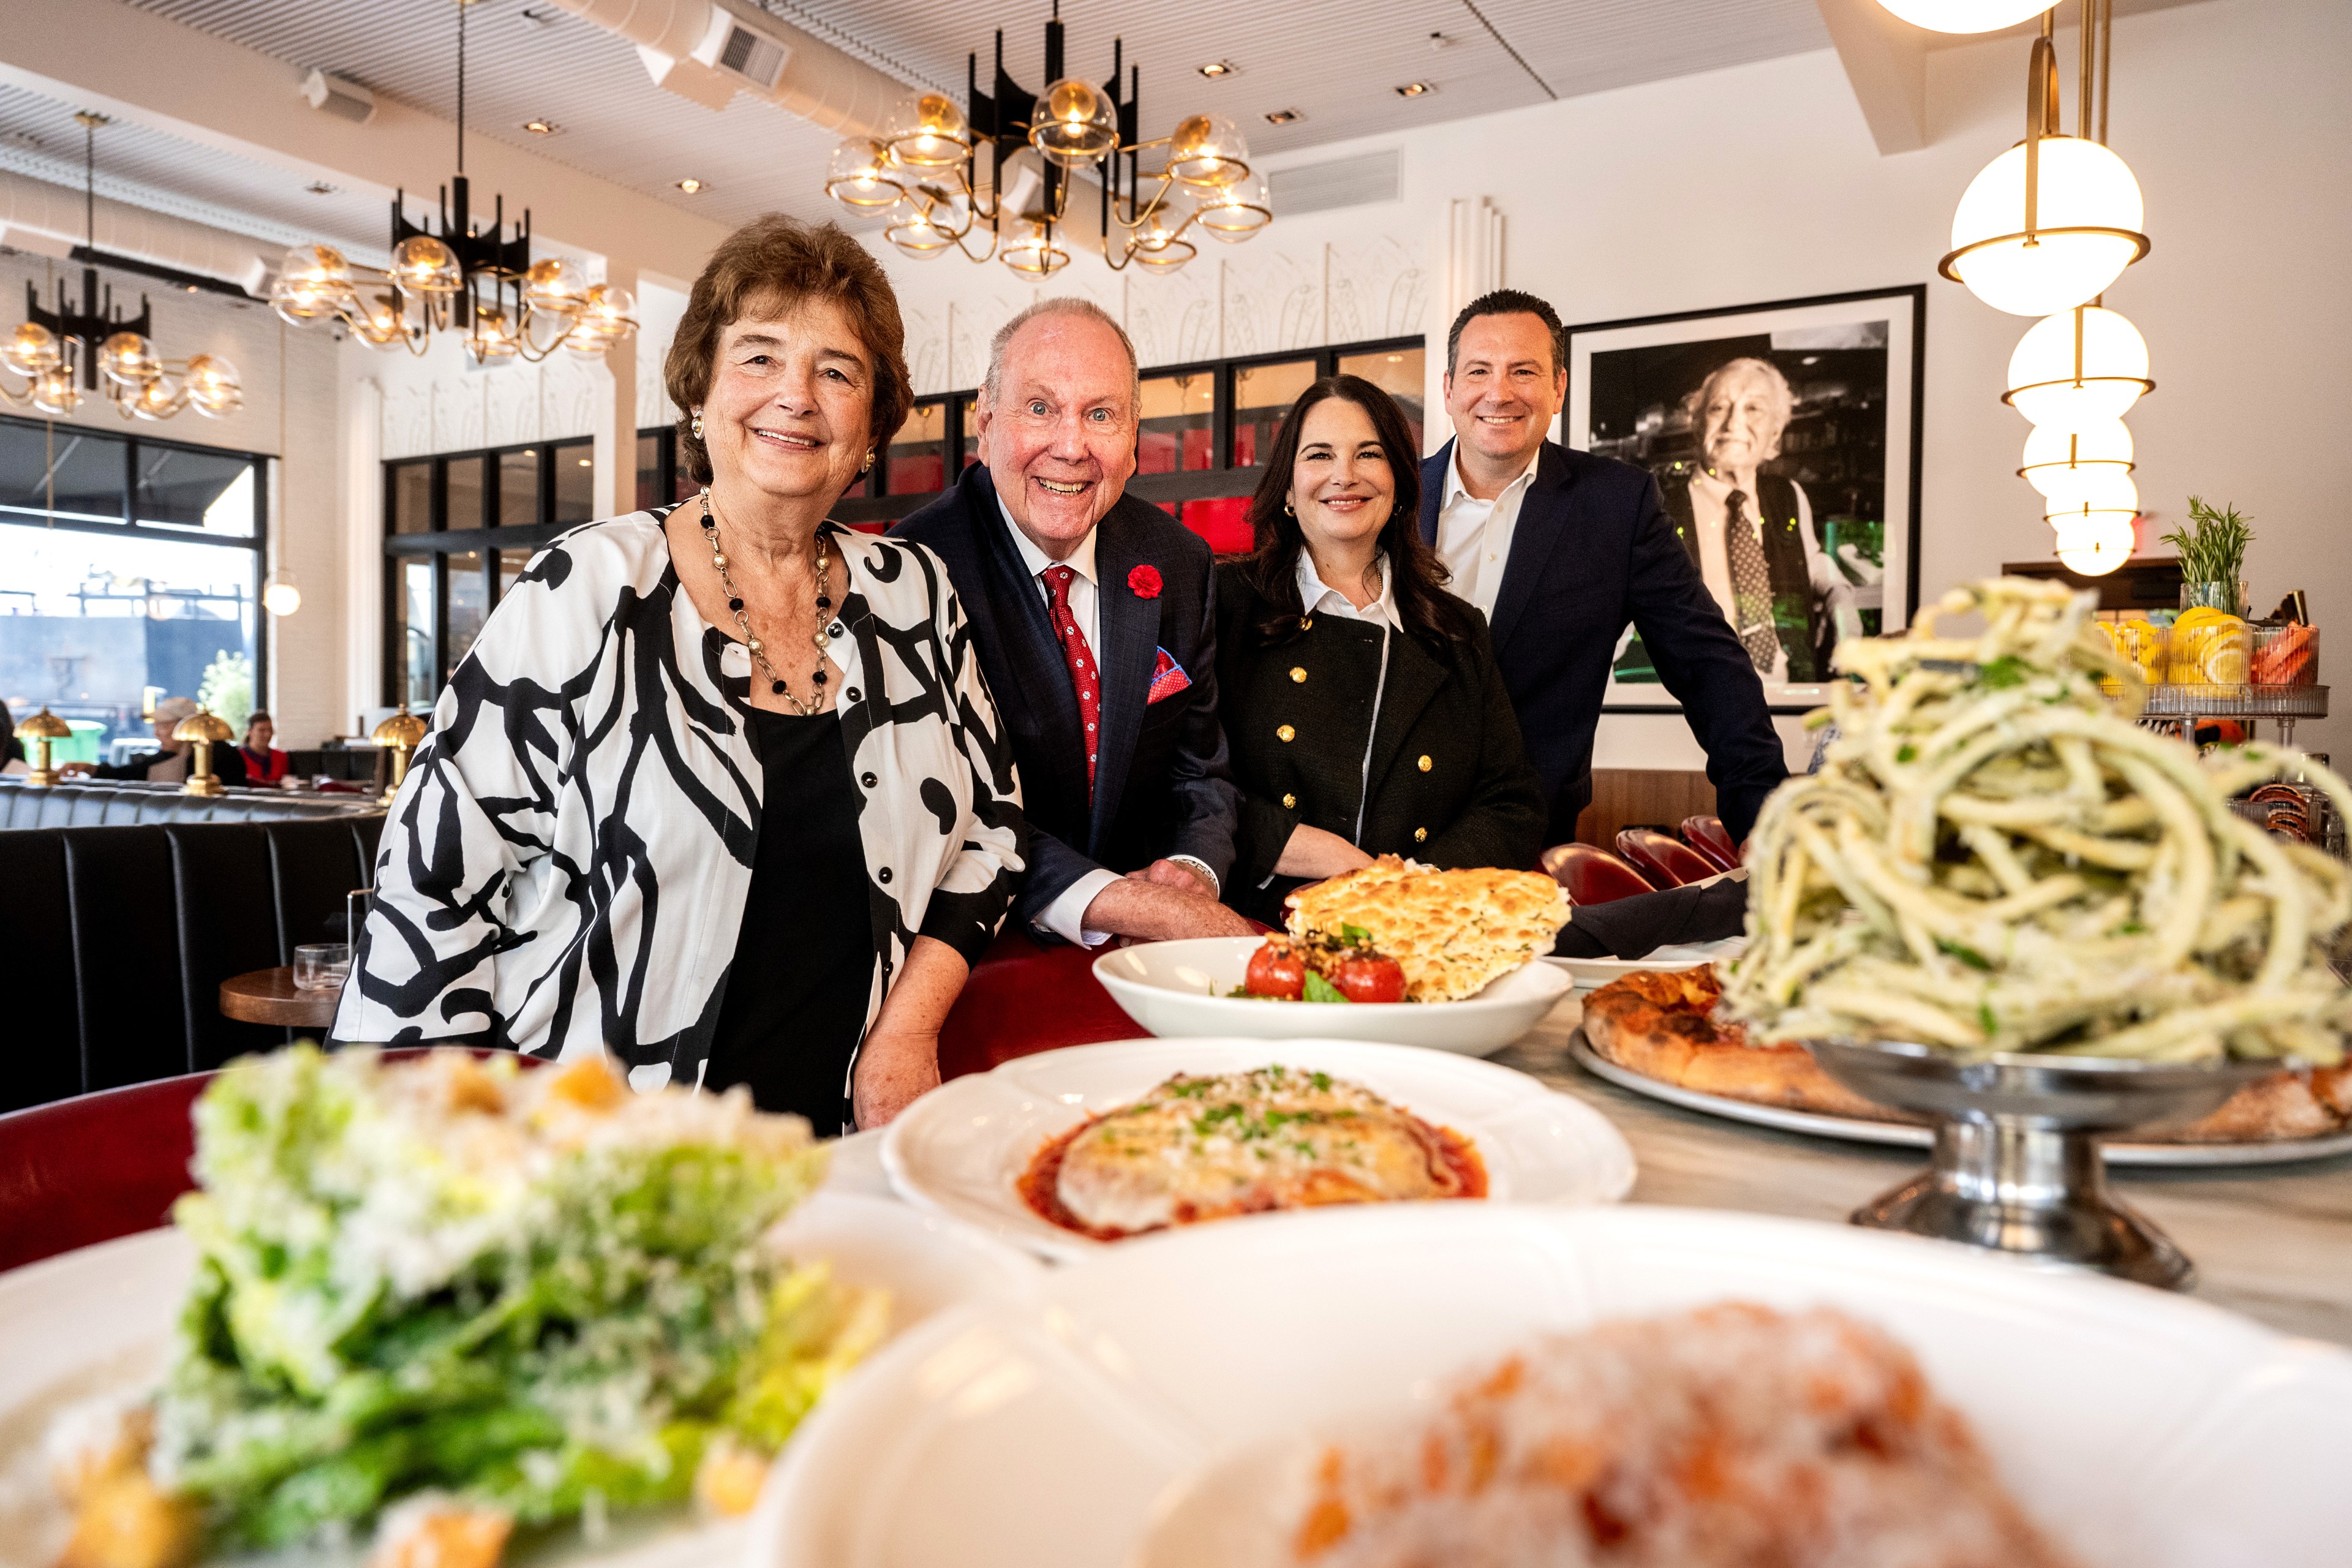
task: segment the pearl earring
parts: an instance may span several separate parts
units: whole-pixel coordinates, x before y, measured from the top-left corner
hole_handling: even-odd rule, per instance
[[[692,411],[690,429],[693,438],[699,440],[703,437],[704,428],[703,413],[701,409],[698,408]]]

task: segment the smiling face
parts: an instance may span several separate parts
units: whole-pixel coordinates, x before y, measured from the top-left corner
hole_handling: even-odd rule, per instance
[[[1775,384],[1778,378],[1765,366],[1752,363],[1735,365],[1713,377],[1705,390],[1698,409],[1704,460],[1711,472],[1752,473],[1760,464],[1777,456],[1787,416],[1785,384]]]
[[[1517,466],[1533,458],[1565,401],[1565,370],[1555,366],[1551,332],[1538,316],[1525,311],[1476,316],[1465,324],[1456,345],[1454,367],[1444,378],[1445,404],[1460,443],[1492,462]]]
[[[267,752],[274,739],[274,723],[267,718],[258,718],[250,721],[247,733],[246,743],[248,748],[257,752]]]
[[[831,300],[811,299],[780,314],[751,311],[723,330],[703,411],[704,437],[717,488],[744,487],[779,500],[816,498],[828,507],[856,479],[869,448],[874,375],[872,362],[845,309]]]
[[[1345,397],[1334,395],[1315,404],[1303,417],[1288,498],[1310,548],[1348,547],[1377,534],[1389,519],[1396,493],[1392,468],[1369,411]]]
[[[1046,314],[1026,322],[1004,347],[994,401],[982,403],[979,427],[979,454],[1014,522],[1041,551],[1056,561],[1066,557],[1118,500],[1136,467],[1134,369],[1115,331],[1085,316]]]

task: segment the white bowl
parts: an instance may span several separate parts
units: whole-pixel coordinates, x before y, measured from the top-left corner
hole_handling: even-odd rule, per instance
[[[1136,945],[1107,953],[1096,960],[1093,972],[1123,1009],[1142,1027],[1156,1036],[1344,1038],[1415,1046],[1475,1056],[1489,1056],[1522,1037],[1571,989],[1572,978],[1564,971],[1534,959],[1493,982],[1471,998],[1443,1004],[1313,1004],[1231,996],[1265,939],[1246,937],[1183,940]]]

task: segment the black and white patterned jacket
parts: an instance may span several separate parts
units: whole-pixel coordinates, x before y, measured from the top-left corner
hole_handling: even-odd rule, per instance
[[[468,1038],[564,1058],[611,1048],[640,1087],[700,1080],[748,894],[761,821],[762,773],[747,725],[750,666],[744,647],[704,619],[679,586],[658,515],[642,512],[575,529],[547,546],[506,594],[446,689],[385,826],[376,869],[377,898],[332,1031],[336,1040],[409,1044]],[[856,789],[870,907],[839,913],[870,922],[875,952],[868,1025],[918,933],[939,938],[976,960],[1011,904],[1027,838],[1013,763],[944,568],[929,550],[826,526],[845,567],[830,651],[843,670],[838,710]]]

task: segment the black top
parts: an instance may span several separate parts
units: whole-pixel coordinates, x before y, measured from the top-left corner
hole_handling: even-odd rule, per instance
[[[1279,925],[1282,900],[1300,880],[1274,874],[1290,833],[1302,823],[1334,833],[1373,855],[1393,853],[1442,868],[1533,868],[1544,845],[1545,801],[1482,624],[1474,638],[1433,652],[1411,635],[1388,634],[1372,623],[1328,616],[1309,616],[1306,631],[1270,645],[1260,642],[1255,627],[1271,614],[1240,563],[1217,569],[1218,645],[1223,715],[1243,796],[1236,855],[1224,901],[1252,918]]]
[[[802,718],[753,709],[751,735],[764,769],[762,804],[752,875],[703,1082],[713,1090],[747,1083],[760,1110],[805,1115],[820,1137],[852,1129],[854,1119],[846,1090],[849,1068],[864,1031],[875,963],[866,871],[857,824],[859,805],[837,712]]]

